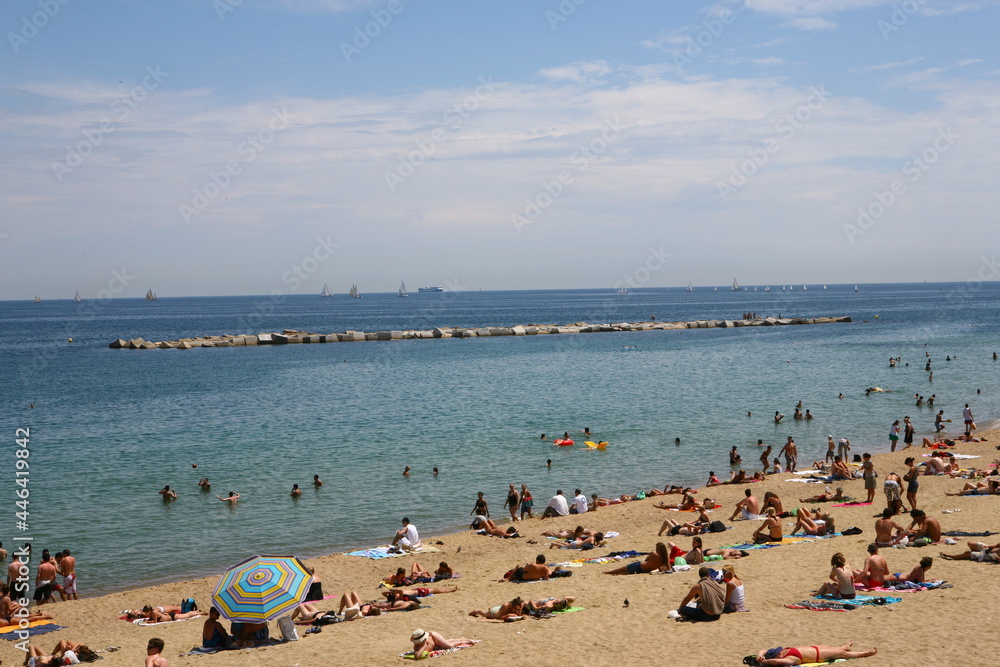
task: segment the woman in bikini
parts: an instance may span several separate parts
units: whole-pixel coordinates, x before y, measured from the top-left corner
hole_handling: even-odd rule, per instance
[[[670,568],[669,552],[665,544],[658,542],[655,547],[654,551],[648,555],[644,561],[636,561],[610,571],[604,573],[616,575],[629,574],[650,573],[659,570],[664,571]]]
[[[477,609],[469,612],[470,616],[504,621],[520,619],[523,615],[525,603],[519,596],[512,600],[501,605],[482,610]]]
[[[796,519],[796,523],[789,535],[793,535],[800,530],[807,535],[819,536],[836,533],[833,517],[828,514],[816,514],[814,519],[812,514],[805,508],[801,507],[797,510]],[[817,524],[816,519],[823,519],[824,525]]]
[[[854,599],[856,595],[854,584],[854,570],[846,563],[846,559],[843,554],[838,552],[833,555],[831,559],[832,569],[829,576],[830,581],[824,583],[817,592],[817,595],[830,595],[837,600],[848,599]],[[799,664],[797,663],[777,663],[781,664]]]
[[[783,514],[783,509],[782,502],[779,496],[771,490],[764,493],[764,503],[761,510],[764,511],[769,507],[773,507],[777,515]]]
[[[755,543],[778,542],[783,541],[782,527],[781,522],[777,517],[773,507],[769,507],[764,514],[766,518],[763,523],[753,534],[752,538]]]
[[[175,621],[188,619],[201,616],[206,616],[208,612],[197,610],[185,613],[181,613],[181,608],[178,606],[166,606],[154,607],[147,605],[142,608],[141,612],[132,612],[125,615],[129,616],[129,620],[144,618],[151,623],[158,623]]]
[[[756,660],[758,665],[801,665],[806,663],[831,661],[839,659],[846,659],[870,657],[877,654],[877,647],[867,651],[853,651],[853,641],[844,645],[835,647],[822,645],[793,647],[784,648],[780,647],[759,651]]]

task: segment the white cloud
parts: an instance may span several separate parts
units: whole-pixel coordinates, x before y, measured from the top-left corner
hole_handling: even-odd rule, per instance
[[[605,60],[597,61],[576,63],[564,66],[544,69],[539,71],[540,75],[552,81],[569,81],[579,83],[598,80],[613,71],[611,66]]]
[[[276,0],[279,5],[291,11],[310,14],[326,13],[331,15],[363,10],[385,4],[385,0]]]
[[[908,60],[884,63],[875,65],[859,67],[859,71],[875,71],[893,69],[900,67],[904,67],[922,61],[924,57],[919,57]]]
[[[801,30],[832,30],[836,28],[837,24],[831,20],[816,16],[804,17],[791,18],[782,25]]]

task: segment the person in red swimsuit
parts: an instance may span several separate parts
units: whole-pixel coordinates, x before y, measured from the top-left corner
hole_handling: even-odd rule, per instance
[[[877,648],[864,651],[853,651],[853,641],[841,646],[804,646],[783,648],[779,647],[760,651],[755,659],[758,665],[800,665],[806,663],[831,661],[831,660],[869,657],[877,654]]]

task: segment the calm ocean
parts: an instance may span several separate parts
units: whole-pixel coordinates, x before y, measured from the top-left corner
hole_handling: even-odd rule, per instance
[[[559,488],[608,496],[671,483],[704,484],[709,469],[728,475],[728,449],[737,444],[749,462],[759,455],[747,442],[779,443],[794,435],[806,463],[823,455],[826,434],[850,437],[857,450],[886,451],[890,422],[909,414],[921,436],[933,432],[933,410],[914,406],[913,394],[937,395],[937,406],[961,428],[961,407],[969,401],[983,429],[1000,411],[993,351],[1000,351],[1000,283],[988,283],[972,291],[955,284],[847,285],[751,292],[645,289],[622,295],[606,290],[414,293],[408,300],[389,294],[366,294],[364,298],[291,296],[276,304],[266,297],[170,298],[97,302],[0,302],[0,368],[6,456],[0,538],[8,546],[31,534],[37,548],[70,549],[78,556],[83,595],[215,573],[253,553],[294,553],[304,557],[386,542],[407,514],[425,536],[464,526],[480,489],[500,517],[508,482],[527,483],[540,506]],[[854,323],[803,326],[146,351],[108,350],[114,338],[174,339],[194,335],[302,329],[320,332],[525,324],[738,318],[744,311],[785,316],[850,315]],[[15,530],[15,428],[30,427],[30,528]],[[584,426],[611,444],[604,453],[541,443],[538,435],[570,433],[579,442]],[[156,492],[166,484],[179,490],[179,501],[164,506]],[[213,497],[233,489],[243,495],[234,511]],[[798,400],[816,416],[811,422],[790,419]],[[195,482],[206,475],[213,483],[212,494],[201,493]],[[306,490],[297,502],[287,495],[294,482]],[[927,351],[932,355],[933,382],[924,370]],[[894,391],[865,397],[868,385]],[[317,491],[309,484],[314,473],[327,483]],[[901,356],[905,365],[889,369],[889,356]],[[772,422],[775,409],[788,415],[780,426]],[[400,476],[405,464],[413,467],[412,478]]]

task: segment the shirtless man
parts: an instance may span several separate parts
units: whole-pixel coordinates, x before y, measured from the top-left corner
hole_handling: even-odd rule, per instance
[[[550,579],[551,571],[545,564],[546,560],[544,554],[539,554],[534,563],[529,563],[523,566],[517,566],[514,568],[500,580],[501,582],[510,581],[525,581],[546,580]]]
[[[861,571],[856,571],[854,577],[855,582],[859,583],[868,588],[880,588],[884,586],[887,575],[889,575],[887,562],[879,553],[879,547],[875,542],[868,545],[868,556]]]
[[[796,471],[797,457],[797,447],[792,436],[788,436],[786,444],[783,447],[779,452],[778,456],[784,455],[786,463],[786,472],[793,473]]]
[[[894,513],[891,508],[885,508],[882,513],[882,518],[875,521],[875,527],[876,534],[875,539],[875,544],[879,547],[890,547],[896,544],[905,532],[905,528],[899,524],[892,520]]]
[[[380,591],[380,593],[390,601],[403,598],[415,599],[431,595],[452,593],[458,591],[458,586],[451,586],[449,587],[426,587],[404,588],[395,588]]]
[[[177,492],[170,489],[169,485],[166,485],[163,489],[158,492],[162,497],[163,502],[169,502],[177,499]]]
[[[8,554],[7,551],[2,546],[2,542],[0,542],[0,562],[8,560],[7,559]]]
[[[202,491],[207,492],[211,490],[211,484],[208,478],[204,478],[199,480],[198,485]]]
[[[36,576],[34,599],[38,606],[47,603],[54,603],[55,601],[52,594],[55,588],[55,583],[57,572],[56,567],[49,555],[43,555],[41,564],[39,564]]]
[[[223,498],[217,495],[216,498],[223,502],[229,503],[229,506],[232,507],[236,506],[241,494],[232,491],[231,490],[227,498]]]
[[[148,641],[146,649],[147,653],[145,660],[144,667],[169,667],[167,660],[161,655],[164,648],[164,641],[159,638],[152,638]]]
[[[841,457],[837,456],[832,467],[831,472],[834,481],[843,480],[849,480],[853,478],[849,468]]]
[[[8,586],[12,586],[20,575],[19,573],[19,569],[22,564],[16,556],[7,566],[7,580],[6,582]]]
[[[760,506],[759,499],[754,496],[751,488],[745,489],[745,498],[735,505],[734,511],[729,519],[731,521],[735,521],[737,516],[741,515],[744,520],[753,520],[757,519],[760,512]]]
[[[910,536],[911,543],[918,539],[925,538],[929,539],[931,543],[936,543],[941,541],[941,528],[939,522],[935,518],[927,516],[924,511],[917,509],[910,510],[910,515],[913,521],[907,531]]]

